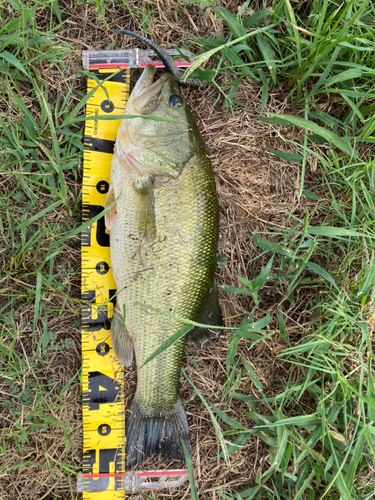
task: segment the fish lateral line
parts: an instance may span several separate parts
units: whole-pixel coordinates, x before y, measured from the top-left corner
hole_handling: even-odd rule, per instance
[[[164,316],[166,316],[181,322],[187,325],[197,326],[201,328],[219,330],[233,330],[233,327],[229,327],[212,325],[208,325],[200,323],[168,313],[156,308],[147,305],[137,301],[135,301],[134,304],[143,308],[151,311],[156,312]]]

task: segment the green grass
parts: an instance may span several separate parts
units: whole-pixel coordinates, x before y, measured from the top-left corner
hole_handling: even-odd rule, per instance
[[[300,164],[299,196],[318,200],[315,210],[300,219],[290,214],[288,228],[253,235],[253,242],[268,263],[251,282],[240,277],[238,287],[227,288],[227,292],[250,296],[252,307],[237,329],[232,332],[226,363],[227,375],[216,404],[206,401],[195,385],[193,389],[210,414],[221,447],[217,458],[225,463],[256,434],[269,450],[269,460],[251,484],[235,495],[222,489],[216,495],[228,499],[369,499],[374,497],[375,433],[375,396],[372,333],[375,322],[374,299],[374,235],[375,161],[371,148],[375,138],[375,9],[372,2],[314,0],[300,4],[275,0],[273,7],[252,12],[247,1],[235,15],[211,0],[195,2],[203,16],[208,8],[225,23],[224,35],[202,39],[191,37],[203,49],[199,64],[210,58],[210,69],[195,71],[217,90],[217,103],[237,112],[236,93],[242,81],[248,78],[260,87],[262,119],[279,126],[301,126],[305,133],[299,155],[272,150],[275,155]],[[0,411],[5,423],[0,431],[0,474],[27,473],[36,498],[76,498],[74,477],[81,465],[71,435],[80,424],[78,359],[73,344],[79,345],[79,280],[80,172],[82,165],[82,122],[84,82],[79,60],[69,61],[76,46],[60,36],[72,16],[62,2],[12,2],[0,5],[0,119],[1,180],[0,216],[2,276],[0,280],[0,356],[1,390]],[[289,372],[268,397],[256,367],[242,359],[249,348],[278,336],[284,347],[279,355]],[[153,36],[153,6],[96,0],[90,4],[104,28],[114,4],[123,6],[147,36]],[[298,307],[299,291],[308,286],[316,296],[305,316],[303,334],[297,342],[290,334],[286,318],[290,307]],[[263,115],[271,89],[282,87],[295,107],[295,117]],[[304,185],[308,154],[318,159],[319,180],[312,193]],[[276,318],[261,311],[266,289],[279,296]],[[236,420],[227,416],[240,399],[248,405],[248,412]],[[169,15],[179,21],[190,3],[178,1]],[[49,478],[41,495],[38,489],[37,473],[45,471]],[[312,144],[324,144],[328,154],[317,153]],[[259,396],[248,396],[250,385]],[[65,446],[54,450],[56,439]],[[319,213],[319,225],[311,224]]]
[[[207,52],[203,53],[197,61],[197,66],[212,56],[216,67],[205,76],[217,86],[227,106],[236,105],[235,94],[242,79],[249,77],[262,86],[262,104],[265,104],[270,87],[274,85],[285,88],[294,102],[303,104],[306,108],[307,118],[324,121],[335,133],[341,125],[351,140],[349,125],[354,126],[355,138],[369,138],[374,129],[373,105],[374,91],[373,77],[374,73],[374,23],[375,9],[373,3],[369,0],[359,2],[345,1],[342,6],[327,0],[315,0],[302,5],[300,10],[293,11],[290,0],[274,1],[272,8],[254,12],[244,3],[237,16],[218,6],[214,10],[227,26],[227,37],[217,35],[212,39],[195,39]],[[346,104],[345,116],[331,116],[318,108],[318,104],[326,101],[327,95],[335,103]],[[221,86],[215,81],[223,74],[232,75],[231,81]]]
[[[373,243],[374,236],[372,199],[363,200],[363,185],[369,183],[374,173],[374,162],[366,164],[349,165],[341,170],[334,166],[324,173],[331,185],[340,186],[343,199],[331,198],[328,190],[327,226],[308,226],[308,220],[298,220],[292,230],[280,233],[281,244],[277,248],[258,236],[254,242],[263,249],[272,251],[276,258],[277,274],[266,273],[260,281],[279,287],[284,297],[279,306],[279,332],[273,331],[274,335],[280,334],[289,345],[284,326],[284,310],[290,304],[295,305],[294,294],[297,286],[307,283],[318,290],[320,296],[311,312],[314,317],[306,327],[307,335],[296,345],[288,347],[282,351],[281,356],[294,367],[302,367],[303,376],[292,382],[293,367],[287,385],[281,381],[277,396],[266,398],[255,370],[243,363],[242,376],[246,373],[259,392],[259,399],[237,393],[233,396],[247,402],[249,406],[249,421],[262,431],[260,435],[275,458],[271,466],[258,478],[257,485],[240,494],[242,498],[275,498],[276,493],[281,498],[372,498],[373,484],[367,486],[375,453],[374,442],[375,390],[370,318],[373,313],[375,274]],[[270,333],[255,330],[251,315],[234,333],[232,345],[239,346],[242,337],[262,342]],[[312,261],[330,262],[334,257],[338,257],[339,262],[329,273]],[[312,412],[305,415],[299,403],[308,396]],[[228,369],[232,366],[234,355],[241,355],[241,349],[228,351]],[[259,284],[241,282],[248,286],[241,291],[254,294]],[[367,256],[363,251],[364,240],[370,249]],[[242,429],[242,433],[255,431],[251,424],[248,429]],[[296,416],[289,417],[292,407]],[[291,463],[295,473],[290,472]]]
[[[242,288],[226,287],[225,291],[252,296],[253,310],[233,334],[227,358],[228,385],[224,388],[227,413],[235,397],[248,403],[248,427],[230,419],[221,410],[213,409],[231,429],[220,436],[238,434],[220,455],[231,454],[256,433],[270,449],[270,466],[255,478],[255,483],[234,496],[223,491],[217,492],[222,498],[347,499],[371,498],[375,495],[372,472],[375,458],[375,403],[373,347],[375,265],[374,258],[374,191],[375,159],[365,142],[372,143],[374,130],[375,10],[372,2],[345,1],[340,6],[328,1],[311,1],[297,11],[288,0],[274,3],[272,8],[253,13],[245,3],[236,16],[220,6],[213,10],[227,25],[227,34],[210,39],[194,39],[206,50],[197,61],[195,74],[215,84],[219,92],[217,101],[232,109],[242,105],[234,100],[241,80],[248,78],[262,86],[262,112],[271,88],[281,86],[288,92],[289,100],[301,109],[300,118],[278,115],[259,118],[275,125],[296,125],[305,128],[305,141],[300,146],[302,155],[273,151],[275,155],[301,164],[300,196],[323,200],[314,209],[323,215],[324,223],[319,226],[309,224],[310,215],[307,211],[303,220],[290,216],[290,229],[272,232],[273,238],[278,234],[278,243],[267,241],[267,234],[253,234],[253,242],[270,256],[269,264],[252,283],[239,277]],[[280,357],[291,366],[287,383],[281,379],[274,397],[266,397],[255,368],[242,360],[241,340],[245,338],[253,341],[249,349],[271,335],[280,336],[286,343]],[[316,290],[317,299],[305,316],[309,320],[302,340],[292,346],[284,323],[288,308],[296,306],[296,291],[305,285]],[[260,305],[258,292],[266,284],[282,295],[278,308],[278,329],[265,329],[272,321],[268,315],[254,322]],[[303,189],[307,152],[318,158],[321,169],[321,184],[315,188],[319,195]],[[329,144],[329,159],[313,152],[308,146],[313,142]],[[236,390],[238,385],[246,391],[245,377],[257,389],[259,397],[251,397]],[[209,57],[214,70],[196,70]],[[328,97],[333,104],[331,115],[321,110]],[[309,401],[310,412],[306,413],[302,401]],[[221,84],[224,74],[228,83]]]
[[[10,475],[23,475],[29,483],[29,494],[39,498],[41,478],[48,474],[47,489],[55,488],[57,492],[62,481],[70,492],[70,498],[74,498],[74,477],[79,461],[71,439],[72,432],[77,426],[77,410],[75,405],[80,393],[77,367],[61,361],[61,357],[74,357],[73,343],[78,341],[70,332],[79,332],[79,308],[73,297],[79,297],[77,270],[79,263],[79,240],[53,248],[53,244],[80,222],[80,189],[77,183],[81,163],[82,137],[78,126],[63,126],[63,119],[71,109],[77,96],[75,79],[65,83],[62,77],[69,73],[64,58],[71,54],[71,47],[56,38],[56,17],[61,21],[57,1],[44,6],[14,1],[0,7],[0,74],[0,135],[2,192],[0,202],[2,244],[1,249],[2,278],[1,283],[0,321],[2,325],[0,349],[2,388],[0,411],[6,418],[0,432],[0,472],[3,476],[4,494],[12,495]],[[42,32],[37,28],[36,17],[44,14],[50,18]],[[57,442],[65,442],[65,450],[51,449],[51,440]],[[51,77],[60,82],[61,91],[57,93],[51,85]],[[34,448],[33,454],[26,451]]]

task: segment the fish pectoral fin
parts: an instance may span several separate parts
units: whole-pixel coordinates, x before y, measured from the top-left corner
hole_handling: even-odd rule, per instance
[[[215,279],[212,285],[206,296],[206,298],[203,304],[201,312],[197,320],[198,323],[215,326],[222,326],[223,322],[218,300],[218,291],[216,281]],[[221,331],[214,328],[204,328],[195,326],[194,329],[189,332],[188,337],[189,340],[193,341],[198,348],[206,348],[209,341],[217,337]]]
[[[105,225],[108,230],[110,230],[113,226],[115,222],[117,214],[116,208],[116,204],[112,204],[114,205],[106,212],[105,216]],[[105,208],[108,208],[115,200],[115,195],[113,187],[111,185],[108,192],[105,202]]]
[[[132,181],[133,193],[137,226],[139,234],[148,242],[154,242],[156,238],[156,228],[154,202],[153,179],[151,176],[140,176],[132,175]]]
[[[111,324],[111,337],[112,347],[115,355],[119,362],[128,368],[132,364],[133,358],[133,345],[125,327],[124,316],[117,307],[114,310],[112,319]]]

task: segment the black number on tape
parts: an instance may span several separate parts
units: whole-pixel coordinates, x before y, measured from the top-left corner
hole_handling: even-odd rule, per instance
[[[105,225],[104,216],[97,221],[96,232],[96,240],[99,245],[103,247],[109,247],[109,234],[106,233],[105,229]],[[104,207],[97,205],[90,205],[82,204],[82,218],[84,222],[89,221],[90,219],[104,211]],[[91,242],[92,226],[82,231],[82,246],[91,246]]]
[[[107,181],[103,180],[101,180],[96,184],[96,188],[99,193],[102,194],[106,194],[109,190],[109,185]]]
[[[105,275],[109,270],[109,266],[107,262],[103,261],[101,261],[96,264],[96,268],[95,268],[97,273],[101,275]]]
[[[102,449],[98,450],[99,454],[99,474],[109,474],[110,467],[110,463],[114,463],[115,473],[123,473],[120,458],[121,460],[121,449],[114,448],[110,449]],[[85,491],[105,491],[109,485],[109,477],[97,477],[93,478],[84,478]],[[84,452],[83,459],[84,469],[83,474],[93,474],[93,466],[96,462],[97,450],[93,449],[94,450],[88,450]],[[122,478],[115,478],[115,491],[123,488]]]
[[[103,404],[113,403],[117,401],[121,388],[119,382],[100,372],[97,371],[88,373],[88,392],[83,395],[84,403],[88,403],[89,410],[98,410],[100,405]]]
[[[100,436],[105,436],[109,435],[111,431],[111,427],[107,424],[101,424],[98,428],[97,430]]]
[[[102,101],[101,105],[100,105],[103,112],[109,113],[113,111],[115,108],[115,107],[112,101],[107,100],[103,100],[105,101]]]
[[[114,146],[115,142],[114,141],[97,138],[96,138],[89,136],[85,136],[84,139],[84,146],[85,150],[90,151],[106,153],[113,154]]]
[[[130,73],[128,73],[126,69],[120,71],[113,74],[109,80],[112,82],[129,83],[130,77]],[[96,75],[97,79],[101,81],[109,76],[108,73],[102,73],[101,70],[93,69],[95,70],[89,70]]]
[[[102,305],[93,307],[90,303],[95,303],[95,290],[88,290],[83,293],[82,296],[83,301],[82,306],[82,327],[86,330],[92,332],[102,330],[100,329],[110,330],[110,320],[108,317],[108,305]],[[96,317],[94,318],[94,313]]]
[[[97,354],[101,356],[105,356],[109,353],[110,349],[109,344],[105,342],[102,342],[97,345],[96,350]]]

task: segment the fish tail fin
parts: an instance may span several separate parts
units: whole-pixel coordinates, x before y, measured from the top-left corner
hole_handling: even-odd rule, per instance
[[[182,402],[181,398],[179,397],[175,407],[167,413],[151,414],[146,410],[135,400],[132,401],[126,420],[126,467],[138,467],[147,456],[155,454],[167,460],[178,460],[185,462],[184,454],[180,438],[182,439],[190,455],[191,455],[191,448],[187,418]]]

